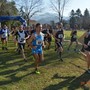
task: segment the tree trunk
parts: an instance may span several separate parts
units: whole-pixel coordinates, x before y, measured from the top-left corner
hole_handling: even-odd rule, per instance
[[[59,11],[59,24],[61,21],[61,16]]]

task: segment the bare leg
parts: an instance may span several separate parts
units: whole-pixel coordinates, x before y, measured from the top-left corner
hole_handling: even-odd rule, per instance
[[[62,47],[59,47],[59,52],[60,60],[63,61],[62,59],[62,55],[63,49]]]
[[[74,42],[70,42],[70,44],[68,48],[68,50],[69,50],[71,46],[73,43]]]
[[[48,42],[48,49],[50,49],[51,44],[52,43]]]
[[[35,69],[37,70],[39,65],[39,61],[40,63],[38,54],[33,54],[33,55],[35,59]]]
[[[90,69],[90,52],[86,51],[85,50],[85,54],[88,56],[86,56],[87,64],[87,68]]]
[[[1,40],[2,44],[2,50],[4,50],[4,40]]]
[[[24,49],[22,49],[21,52],[24,59],[26,59],[24,51]]]
[[[76,45],[74,50],[76,51],[76,50],[78,46],[78,41],[76,41]]]
[[[24,48],[21,44],[21,49],[22,47],[21,52],[23,57],[25,61],[27,61],[26,58],[24,51]]]

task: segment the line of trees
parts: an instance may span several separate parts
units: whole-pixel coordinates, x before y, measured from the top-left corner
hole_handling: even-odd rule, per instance
[[[44,5],[43,0],[11,0],[13,1],[5,0],[0,0],[0,15],[9,15],[7,16],[14,15],[19,15],[23,17],[25,20],[26,18],[26,20],[29,26],[29,21],[31,18],[32,17],[38,13],[42,11],[44,11],[45,8],[43,8]],[[50,0],[50,5],[51,3],[50,7],[53,9],[51,10],[57,13],[58,21],[61,22],[62,22],[64,10],[69,0]],[[19,8],[18,9],[16,8],[17,4]]]
[[[26,19],[28,25],[29,25],[29,21],[31,18],[32,17],[38,13],[42,11],[44,11],[45,8],[43,8],[44,5],[43,0],[10,0],[12,1],[8,0],[0,0],[0,16],[5,15],[9,16],[14,15],[12,16],[17,15],[19,15],[23,17],[25,19]],[[64,21],[63,20],[63,15],[65,8],[69,1],[70,0],[50,0],[50,5],[51,3],[50,7],[51,7],[53,12],[56,12],[59,23],[60,22]],[[18,6],[18,10],[17,7],[16,6]]]
[[[0,16],[4,15],[4,16],[8,15],[6,16],[14,15],[18,15],[18,10],[15,5],[15,2],[13,1],[1,0],[0,1]]]
[[[83,15],[80,9],[75,10],[77,11],[71,10],[70,15],[70,21],[69,21],[71,29],[72,28],[74,28],[74,25],[77,24],[79,29],[83,29],[81,28],[85,29],[88,29],[90,26],[90,14],[88,9],[85,10]]]
[[[33,16],[42,11],[42,3],[43,5],[42,1],[44,0],[19,0],[20,2],[19,3],[20,9],[19,7],[19,12],[20,16],[21,16],[25,19],[26,19],[28,25],[29,25],[29,21]],[[16,3],[18,3],[17,1]],[[17,0],[15,0],[15,1],[16,1]]]
[[[29,21],[31,17],[32,17],[36,14],[42,11],[43,11],[43,3],[42,1],[44,0],[18,0],[20,1],[16,0],[10,0],[12,1],[6,0],[0,0],[0,16],[4,15],[11,16],[19,15],[23,17],[27,20],[29,26]],[[89,28],[90,24],[90,14],[88,9],[85,10],[83,15],[80,9],[75,10],[77,11],[71,10],[70,14],[70,18],[69,22],[70,28],[74,28],[74,25],[77,24],[79,29],[83,29],[81,28],[85,29]],[[63,21],[63,14],[66,7],[69,2],[69,0],[50,0],[50,5],[51,3],[50,7],[52,8],[53,12],[56,12],[57,14],[58,20],[59,22]],[[17,3],[19,6],[18,10],[16,6]]]
[[[18,10],[14,1],[2,0],[0,0],[0,16],[17,16],[19,12],[18,11]],[[14,21],[9,21],[5,22],[1,22],[3,23],[1,25],[5,24],[9,24],[8,25],[10,28],[11,24],[16,24],[16,22]]]
[[[42,0],[10,0],[12,1],[6,0],[0,0],[0,16],[14,16],[19,15],[23,17],[25,20],[26,18],[26,20],[29,26],[29,21],[31,18],[32,17],[36,14],[40,12],[41,12],[42,8],[43,8],[42,5]]]

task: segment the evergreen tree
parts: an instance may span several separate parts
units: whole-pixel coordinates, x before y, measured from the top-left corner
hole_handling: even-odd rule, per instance
[[[69,24],[70,22],[70,28],[74,28],[74,26],[76,23],[75,13],[73,9],[70,14],[70,19]]]
[[[90,15],[88,10],[87,8],[84,12],[83,21],[83,27],[84,29],[88,29],[88,27],[90,24]]]
[[[75,17],[76,19],[76,23],[78,27],[78,29],[81,29],[82,27],[82,21],[83,23],[82,18],[82,14],[80,9],[77,9],[75,15],[76,13]]]

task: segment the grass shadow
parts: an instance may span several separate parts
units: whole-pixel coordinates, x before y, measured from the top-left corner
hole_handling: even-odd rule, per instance
[[[80,88],[82,88],[84,90],[90,90],[90,87],[85,86],[85,84],[87,84],[90,80],[90,74],[89,74],[85,72],[85,74],[84,72],[81,76],[77,77],[73,76],[72,77],[68,76],[66,77],[60,76],[57,75],[59,74],[55,74],[52,78],[53,79],[63,79],[65,80],[57,84],[53,85],[51,85],[43,89],[44,90],[63,90],[63,88],[67,87],[67,90],[76,90]],[[85,82],[83,85],[82,82]]]

